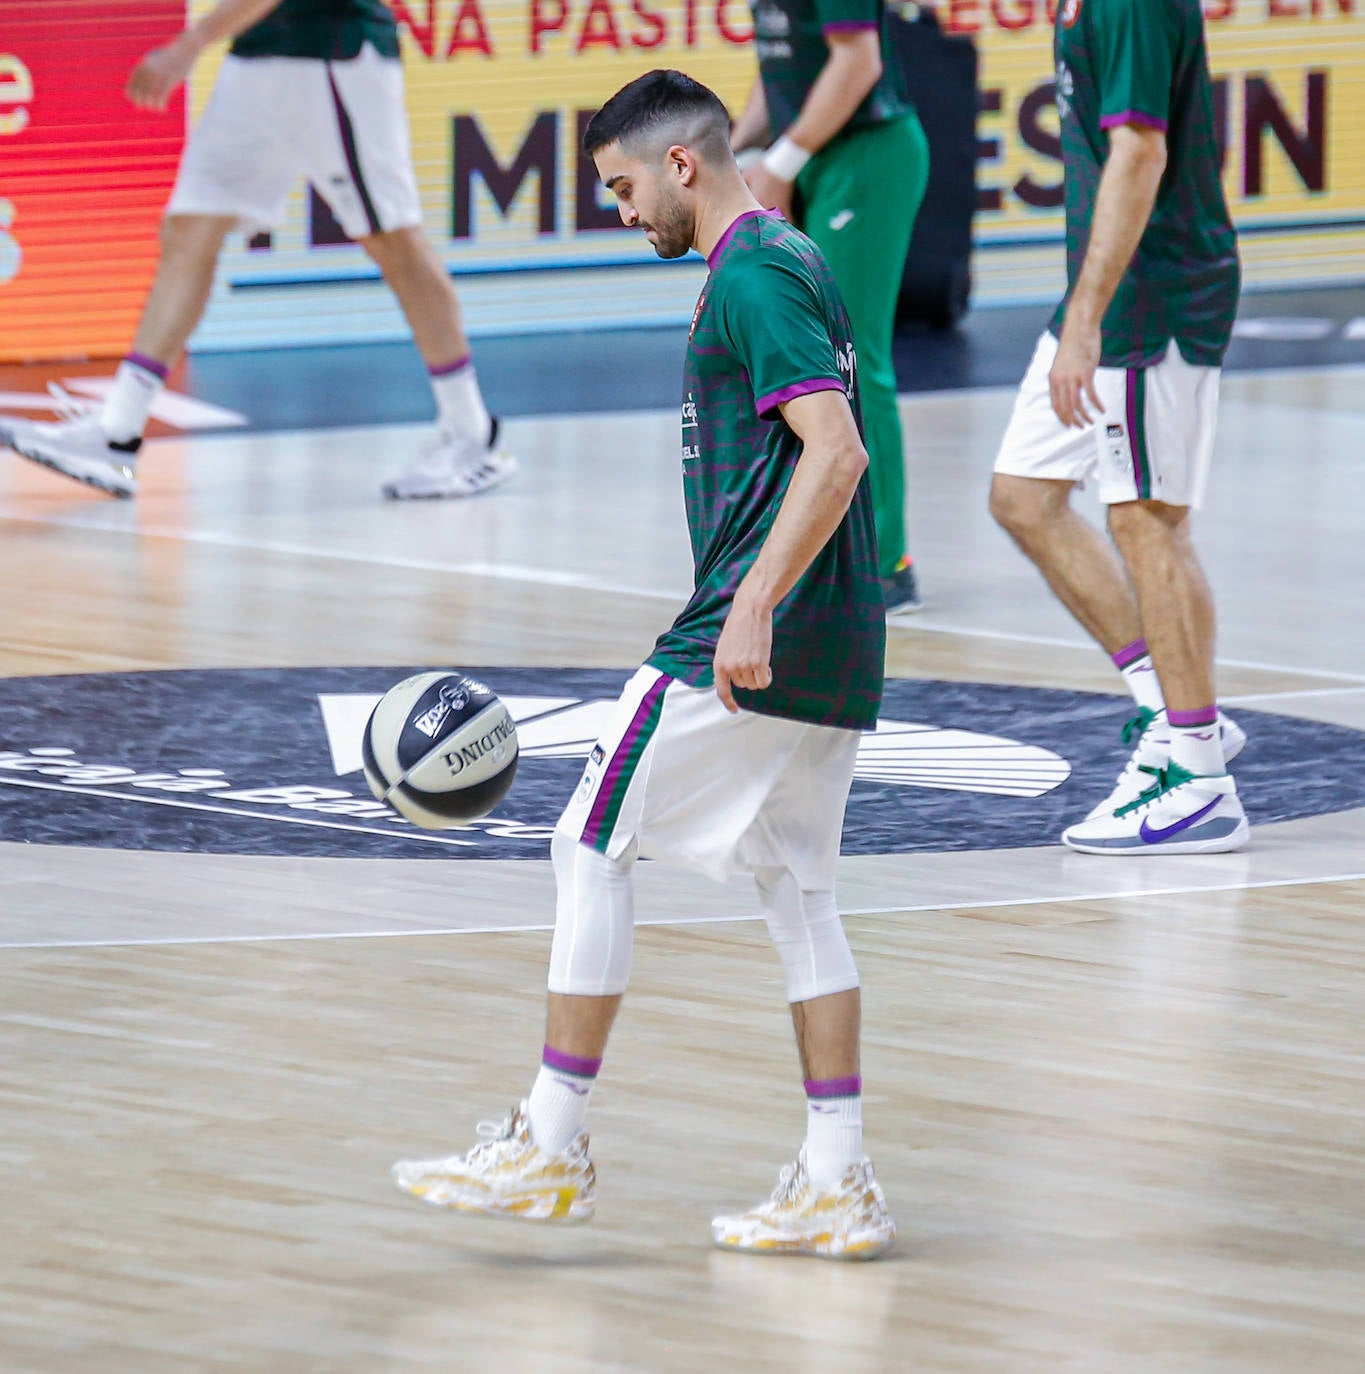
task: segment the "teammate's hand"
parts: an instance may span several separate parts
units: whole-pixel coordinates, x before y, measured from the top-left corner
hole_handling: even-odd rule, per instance
[[[746,182],[754,196],[764,208],[776,208],[790,221],[793,216],[793,183],[779,179],[770,172],[760,159],[747,167],[743,174]]]
[[[713,661],[716,693],[721,701],[732,714],[740,710],[733,696],[732,687],[761,690],[771,685],[772,616],[770,611],[760,609],[744,598],[741,590],[736,597],[720,634]]]
[[[180,39],[169,44],[152,50],[143,56],[130,74],[125,91],[126,96],[135,106],[160,112],[165,110],[173,93],[187,79],[198,53]]]
[[[1092,326],[1069,317],[1064,324],[1057,353],[1049,377],[1052,405],[1057,416],[1066,427],[1085,428],[1104,410],[1096,392],[1094,380],[1101,356],[1101,330],[1098,324]],[[1094,409],[1093,415],[1086,405],[1087,397]]]

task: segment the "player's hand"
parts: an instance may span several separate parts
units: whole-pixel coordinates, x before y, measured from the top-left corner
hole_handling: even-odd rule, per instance
[[[160,112],[165,110],[173,93],[187,79],[198,53],[181,39],[152,50],[143,56],[130,74],[125,91],[126,96],[135,106]]]
[[[713,661],[716,694],[731,714],[740,710],[733,696],[733,687],[762,691],[771,685],[772,614],[748,602],[741,590],[737,595],[720,634]]]
[[[1063,327],[1058,350],[1049,377],[1052,405],[1057,416],[1066,427],[1085,428],[1104,410],[1096,392],[1094,381],[1101,355],[1101,332],[1099,324],[1091,325],[1068,317]],[[1087,406],[1087,400],[1093,408],[1093,414]]]
[[[759,159],[748,166],[744,172],[744,178],[754,196],[764,208],[777,208],[790,221],[794,215],[792,206],[794,183],[776,178]]]

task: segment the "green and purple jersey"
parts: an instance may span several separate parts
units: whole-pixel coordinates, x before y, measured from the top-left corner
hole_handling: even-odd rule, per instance
[[[229,50],[235,56],[248,58],[274,56],[337,61],[355,59],[367,41],[385,58],[398,58],[400,54],[396,22],[385,0],[282,0],[278,6],[238,36]]]
[[[810,91],[829,57],[828,32],[878,30],[883,58],[883,71],[874,87],[863,100],[835,140],[847,132],[905,117],[913,109],[900,80],[900,67],[889,45],[885,0],[759,0],[753,5],[756,50],[772,134],[780,135],[795,121]]]
[[[1184,359],[1194,365],[1220,366],[1231,336],[1240,284],[1236,237],[1222,187],[1201,0],[1062,0],[1056,25],[1057,97],[1065,172],[1068,291],[1052,320],[1053,333],[1060,333],[1067,303],[1083,265],[1111,129],[1128,123],[1164,131],[1168,160],[1149,223],[1103,321],[1101,363],[1108,367],[1144,367],[1158,361],[1174,338]]]
[[[671,628],[660,637],[648,662],[690,686],[712,686],[714,651],[740,581],[752,567],[776,518],[802,451],[802,442],[784,420],[779,407],[807,393],[835,389],[847,395],[861,431],[852,331],[832,276],[818,248],[777,213],[752,211],[736,220],[707,259],[711,270],[698,302],[688,346],[682,413],[683,486],[695,569],[695,591]],[[734,690],[737,702],[757,713],[858,730],[874,727],[882,695],[886,623],[868,479],[865,473],[839,527],[773,614],[772,686],[760,691]]]

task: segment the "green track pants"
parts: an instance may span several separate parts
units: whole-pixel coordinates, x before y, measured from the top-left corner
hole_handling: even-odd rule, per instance
[[[916,115],[849,133],[816,154],[797,179],[797,224],[823,251],[842,295],[853,328],[860,393],[882,576],[891,575],[907,550],[904,452],[892,358],[895,308],[915,220],[925,191],[929,164],[928,144]]]

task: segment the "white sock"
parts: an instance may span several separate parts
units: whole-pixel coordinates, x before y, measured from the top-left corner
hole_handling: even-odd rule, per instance
[[[1217,776],[1227,772],[1216,707],[1210,707],[1203,711],[1193,712],[1171,712],[1171,761],[1192,774]],[[1191,720],[1190,717],[1205,717]]]
[[[543,1061],[528,1099],[528,1125],[532,1139],[539,1148],[551,1154],[562,1154],[585,1127],[591,1092],[600,1061],[574,1060],[547,1048],[547,1055],[554,1063]]]
[[[1123,677],[1125,684],[1139,707],[1159,713],[1165,706],[1161,685],[1144,640],[1138,640],[1112,656]]]
[[[805,1146],[807,1170],[814,1188],[822,1192],[834,1191],[849,1168],[863,1160],[861,1096],[861,1081],[855,1078],[850,1080],[833,1080],[831,1084],[807,1084],[808,1098],[807,1127]],[[828,1096],[810,1093],[813,1086],[818,1089],[836,1085],[856,1085],[853,1091],[840,1096]]]
[[[491,431],[491,418],[481,394],[471,356],[449,367],[430,371],[430,381],[438,412],[438,425],[444,434],[477,442],[482,445],[488,445]]]
[[[104,402],[100,414],[100,425],[108,439],[117,443],[125,443],[141,437],[148,421],[151,409],[164,385],[165,369],[153,360],[132,353],[119,364],[113,385]]]

